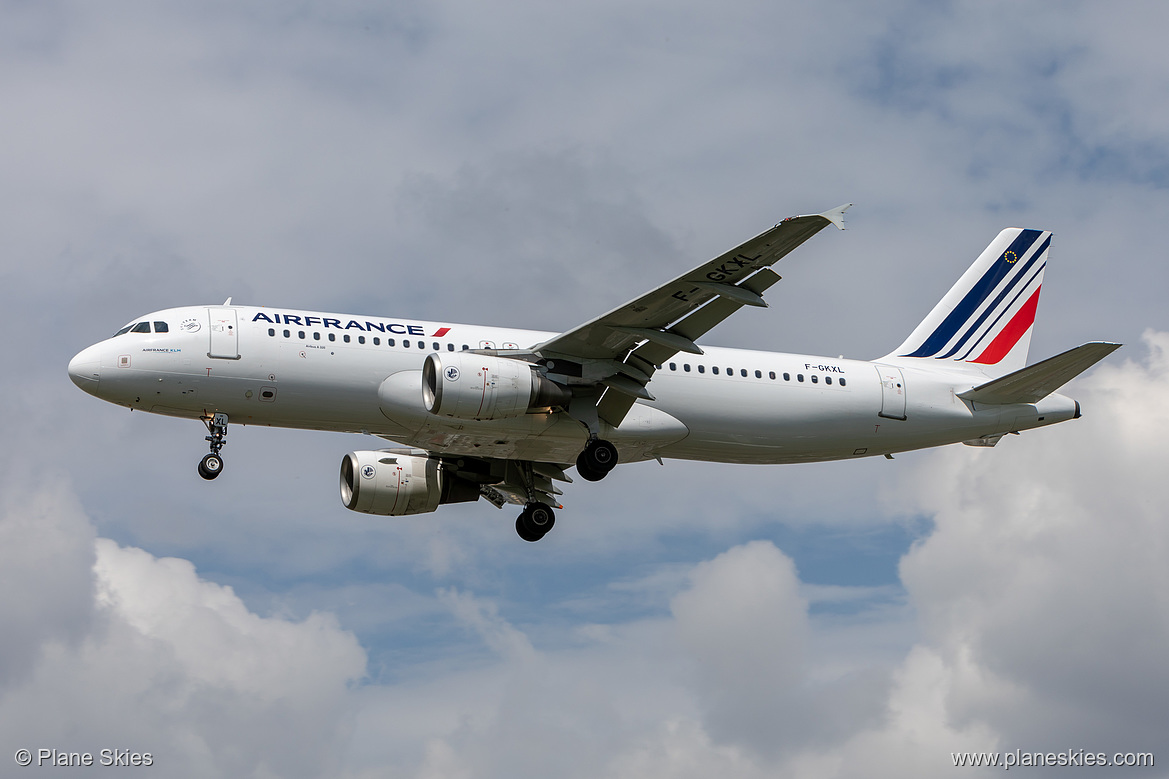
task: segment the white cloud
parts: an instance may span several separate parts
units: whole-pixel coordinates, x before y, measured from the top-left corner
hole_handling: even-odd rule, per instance
[[[110,747],[152,753],[156,768],[171,776],[316,776],[338,760],[348,724],[344,706],[351,686],[364,675],[365,654],[352,635],[340,629],[332,616],[317,613],[298,623],[251,614],[230,588],[201,580],[189,562],[172,558],[158,559],[139,549],[121,547],[107,539],[94,539],[93,529],[66,492],[40,491],[5,509],[0,525],[3,551],[3,668],[11,674],[0,695],[0,727],[7,750],[53,748],[93,753]]]
[[[0,694],[25,679],[47,644],[75,646],[91,628],[94,595],[91,571],[95,560],[94,543],[95,533],[72,494],[66,489],[54,490],[36,482],[26,468],[18,468],[14,479],[10,476],[0,504],[0,623],[5,627],[0,633]]]
[[[1163,561],[1169,538],[1163,508],[1169,497],[1160,448],[1169,432],[1169,412],[1162,401],[1169,393],[1169,333],[1146,333],[1147,360],[1107,364],[1077,384],[1086,417],[1047,432],[1027,434],[974,457],[947,451],[932,459],[912,489],[937,520],[937,530],[902,561],[902,576],[931,644],[955,667],[961,658],[978,672],[974,684],[956,686],[948,707],[956,721],[992,721],[1004,736],[1046,746],[1069,738],[1086,745],[1096,738],[1120,747],[1164,741],[1164,731],[1154,724],[1168,717],[1169,683],[1162,660],[1169,652],[1169,576]]]
[[[783,729],[776,720],[787,708],[782,702],[798,689],[806,673],[807,605],[799,593],[799,581],[793,562],[768,542],[755,542],[733,549],[697,567],[691,575],[691,587],[673,599],[671,606],[681,642],[693,657],[700,695],[710,708],[709,722],[720,735],[765,744]]]

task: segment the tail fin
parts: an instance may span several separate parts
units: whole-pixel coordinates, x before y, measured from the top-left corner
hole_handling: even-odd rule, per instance
[[[977,367],[991,377],[1002,376],[1025,366],[1040,291],[1052,236],[1049,231],[1007,228],[997,236],[928,315],[896,350],[885,358],[906,357],[940,360]]]

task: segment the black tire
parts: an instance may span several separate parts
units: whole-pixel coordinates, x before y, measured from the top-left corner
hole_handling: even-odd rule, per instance
[[[223,464],[222,458],[218,455],[214,454],[207,454],[200,462],[198,466],[199,475],[206,480],[213,480],[222,472]]]
[[[599,481],[605,477],[605,473],[592,470],[588,465],[588,461],[584,452],[582,452],[577,459],[576,465],[578,474],[586,480],[594,482]]]
[[[607,441],[598,439],[590,442],[578,457],[577,463],[578,471],[586,480],[598,481],[610,472],[618,463],[618,453],[614,445]]]
[[[535,542],[540,540],[544,535],[532,531],[525,520],[526,513],[523,513],[517,518],[515,527],[518,535],[524,540],[528,542]]]
[[[522,539],[531,542],[538,541],[552,529],[555,523],[555,514],[553,509],[545,503],[536,502],[526,505],[524,510],[517,519],[516,530]]]

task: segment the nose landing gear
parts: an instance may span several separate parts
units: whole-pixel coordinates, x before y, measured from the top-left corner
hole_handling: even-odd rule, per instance
[[[204,438],[210,443],[211,452],[202,458],[198,466],[199,475],[206,480],[211,480],[215,478],[223,471],[223,461],[219,453],[225,444],[228,427],[228,415],[221,413],[215,413],[212,418],[203,420],[210,434]]]

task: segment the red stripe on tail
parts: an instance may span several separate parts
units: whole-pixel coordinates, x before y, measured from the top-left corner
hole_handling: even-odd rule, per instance
[[[996,364],[1006,356],[1031,326],[1034,322],[1041,286],[1033,294],[1024,305],[981,354],[970,362],[981,364]]]

